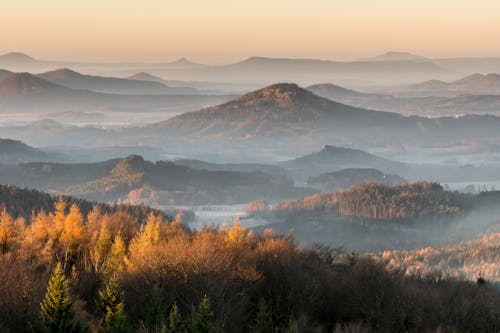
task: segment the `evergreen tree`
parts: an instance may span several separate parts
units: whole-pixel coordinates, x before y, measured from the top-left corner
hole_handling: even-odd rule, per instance
[[[168,332],[171,333],[185,333],[187,332],[185,323],[183,320],[182,316],[176,303],[174,303],[170,311],[169,316],[169,327]]]
[[[40,317],[42,323],[45,331],[53,333],[80,332],[84,331],[80,323],[74,319],[73,304],[73,300],[69,288],[68,282],[64,274],[64,270],[59,262],[54,269],[50,278],[44,300],[41,304]]]
[[[202,299],[197,310],[193,311],[190,328],[192,333],[214,333],[216,332],[214,320],[215,318],[214,314],[211,310],[209,301],[207,296],[205,295]]]
[[[272,319],[269,312],[268,307],[265,300],[261,299],[259,303],[259,308],[257,313],[253,331],[256,333],[270,333],[274,332]]]
[[[162,293],[163,289],[157,283],[152,289],[146,315],[146,323],[149,328],[154,331],[162,331],[166,329],[165,315],[165,309],[163,305]]]
[[[124,310],[124,293],[121,289],[117,278],[114,274],[109,280],[104,289],[99,291],[100,309],[103,313],[104,317],[102,322],[101,331],[106,333],[113,332],[125,332],[128,330],[127,319]]]

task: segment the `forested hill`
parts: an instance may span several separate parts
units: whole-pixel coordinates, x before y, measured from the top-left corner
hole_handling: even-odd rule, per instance
[[[94,207],[98,207],[101,212],[113,214],[116,213],[123,213],[134,219],[139,223],[144,223],[150,213],[166,216],[162,211],[156,210],[144,205],[111,205],[98,203],[63,195],[55,196],[35,190],[23,189],[14,186],[6,185],[0,185],[0,208],[5,208],[8,214],[15,218],[19,217],[23,217],[27,218],[31,217],[33,213],[44,211],[48,213],[53,211],[57,202],[64,201],[67,207],[76,204],[84,216],[88,215]]]
[[[461,215],[470,211],[475,208],[500,202],[500,192],[490,192],[477,195],[470,195],[457,192],[445,191],[442,186],[436,183],[424,182],[416,182],[391,187],[383,184],[373,183],[355,186],[342,192],[326,193],[321,193],[295,200],[282,202],[271,207],[254,202],[247,205],[247,211],[252,214],[282,217],[305,214],[326,214],[384,220],[401,220],[432,216]]]

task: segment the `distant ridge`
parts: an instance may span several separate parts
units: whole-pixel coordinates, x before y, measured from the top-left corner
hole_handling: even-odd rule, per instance
[[[428,62],[433,60],[419,55],[417,55],[407,52],[390,51],[370,58],[363,58],[359,61],[382,62],[401,61],[424,62]]]
[[[9,76],[0,82],[0,95],[26,95],[30,94],[51,93],[58,93],[66,91],[70,91],[67,88],[47,81],[29,73],[14,73]]]
[[[0,138],[0,164],[15,164],[23,162],[49,160],[50,158],[54,158],[56,157],[52,154],[47,153],[39,149],[37,149],[17,140],[8,139],[4,139]]]
[[[485,74],[476,73],[454,81],[448,82],[437,80],[430,80],[394,89],[394,93],[404,96],[416,97],[431,96],[448,96],[450,97],[462,94],[496,94],[500,95],[500,74],[493,73]]]
[[[74,89],[87,90],[104,93],[127,94],[163,94],[167,92],[168,88],[163,84],[158,82],[134,80],[125,79],[113,77],[107,77],[88,75],[82,74],[67,68],[63,68],[39,74],[38,76],[48,81]]]

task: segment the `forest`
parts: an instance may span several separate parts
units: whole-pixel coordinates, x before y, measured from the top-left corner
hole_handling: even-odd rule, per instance
[[[35,197],[36,192],[20,191],[13,202],[31,202],[32,215],[10,212],[4,207],[0,213],[0,331],[7,332],[320,332],[492,332],[500,329],[500,293],[486,281],[473,282],[434,273],[408,275],[377,257],[345,254],[339,249],[318,245],[307,246],[297,243],[292,236],[278,236],[268,230],[258,233],[245,229],[236,221],[231,225],[194,231],[184,228],[180,214],[172,219],[151,210],[144,220],[132,210],[108,210],[96,205],[85,214],[85,208],[67,198],[53,198],[53,207],[48,207]]]
[[[497,192],[489,192],[474,196],[456,192],[446,191],[439,183],[423,182],[414,182],[395,186],[391,186],[378,183],[371,183],[355,186],[340,192],[323,192],[295,200],[280,202],[271,206],[263,201],[255,201],[248,203],[245,207],[246,212],[251,215],[269,216],[279,218],[285,218],[289,216],[332,214],[342,217],[355,217],[379,220],[407,220],[425,217],[448,216],[454,216],[461,215],[470,210],[475,206],[491,204],[498,202],[499,197]]]

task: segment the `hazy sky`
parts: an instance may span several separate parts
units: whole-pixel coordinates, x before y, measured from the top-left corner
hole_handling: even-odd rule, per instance
[[[390,50],[407,51],[428,56],[500,56],[500,0],[255,0],[42,0],[2,0],[0,6],[0,52],[21,51],[43,59],[166,61],[185,56],[198,61],[217,62],[236,60],[253,55],[293,57],[309,57],[335,59],[348,59],[372,55]]]

